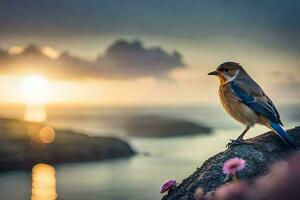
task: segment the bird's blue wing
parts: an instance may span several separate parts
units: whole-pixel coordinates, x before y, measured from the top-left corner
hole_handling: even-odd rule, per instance
[[[274,106],[272,102],[267,100],[262,100],[248,93],[244,90],[234,81],[233,81],[229,84],[231,84],[231,87],[234,93],[239,99],[239,100],[250,108],[257,113],[257,114],[262,116],[275,123],[280,124],[281,124],[281,122],[277,111]]]
[[[268,96],[265,96],[267,100],[267,102],[269,105],[270,106],[271,106],[275,113],[276,117],[281,125],[283,126],[283,123],[281,121],[280,116],[276,108],[271,100]]]

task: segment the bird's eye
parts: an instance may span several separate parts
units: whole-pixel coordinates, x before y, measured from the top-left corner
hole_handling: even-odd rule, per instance
[[[226,72],[229,72],[229,68],[224,68],[225,73]]]

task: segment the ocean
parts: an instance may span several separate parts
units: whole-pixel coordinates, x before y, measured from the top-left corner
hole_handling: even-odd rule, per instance
[[[127,141],[139,153],[134,157],[97,162],[90,162],[52,165],[40,164],[31,171],[12,171],[0,173],[0,199],[20,200],[27,199],[40,199],[51,200],[55,199],[66,200],[127,200],[152,200],[161,198],[160,187],[167,179],[175,179],[180,182],[189,175],[209,157],[223,150],[230,139],[236,138],[244,128],[235,122],[222,110],[220,105],[214,106],[138,106],[134,107],[106,106],[93,107],[89,106],[50,106],[47,110],[48,118],[46,123],[57,128],[68,129],[92,135],[117,136]],[[149,115],[168,116],[204,124],[213,128],[213,134],[207,135],[198,135],[169,138],[139,138],[126,136],[125,131],[122,126],[122,122],[126,117],[136,115]],[[292,128],[300,123],[300,105],[286,105],[278,108],[286,128]],[[22,108],[4,107],[0,112],[1,117],[7,117],[22,118]],[[256,126],[249,131],[245,138],[252,137],[269,130],[262,126]],[[39,187],[42,180],[44,187]],[[35,197],[40,194],[40,198]]]

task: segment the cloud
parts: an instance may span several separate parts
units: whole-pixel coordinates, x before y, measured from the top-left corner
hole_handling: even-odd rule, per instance
[[[184,66],[181,55],[175,51],[171,54],[169,54],[162,49],[158,47],[150,48],[146,49],[140,41],[128,42],[124,40],[119,40],[110,46],[106,51],[105,55],[98,58],[96,62],[100,66],[104,73],[116,77],[134,77],[145,76],[164,77],[168,72],[177,67],[182,67]]]
[[[160,47],[156,47],[146,48],[141,41],[136,40],[131,42],[123,40],[116,41],[106,49],[103,55],[98,56],[98,58],[92,61],[89,61],[79,57],[74,56],[67,52],[59,52],[49,47],[41,47],[31,44],[25,47],[12,47],[6,50],[0,49],[0,73],[27,74],[37,73],[42,74],[50,78],[59,79],[72,79],[95,78],[127,79],[131,79],[145,77],[152,77],[161,79],[169,77],[169,72],[177,68],[181,68],[185,67],[181,54],[176,51],[170,54]]]

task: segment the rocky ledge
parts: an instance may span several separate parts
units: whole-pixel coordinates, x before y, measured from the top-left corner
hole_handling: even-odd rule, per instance
[[[281,139],[272,132],[268,132],[261,135],[247,140],[247,144],[236,146],[228,149],[208,159],[201,167],[197,168],[195,172],[187,178],[180,184],[163,197],[163,200],[194,200],[194,195],[196,188],[201,187],[203,188],[205,193],[213,191],[217,188],[225,183],[225,175],[223,174],[222,167],[225,161],[234,157],[239,157],[247,161],[247,167],[239,173],[239,178],[250,181],[259,176],[265,174],[269,166],[276,161],[288,158],[290,154],[296,151],[290,149],[283,143]],[[300,144],[300,127],[296,127],[296,128],[288,130],[291,138],[299,148]]]

